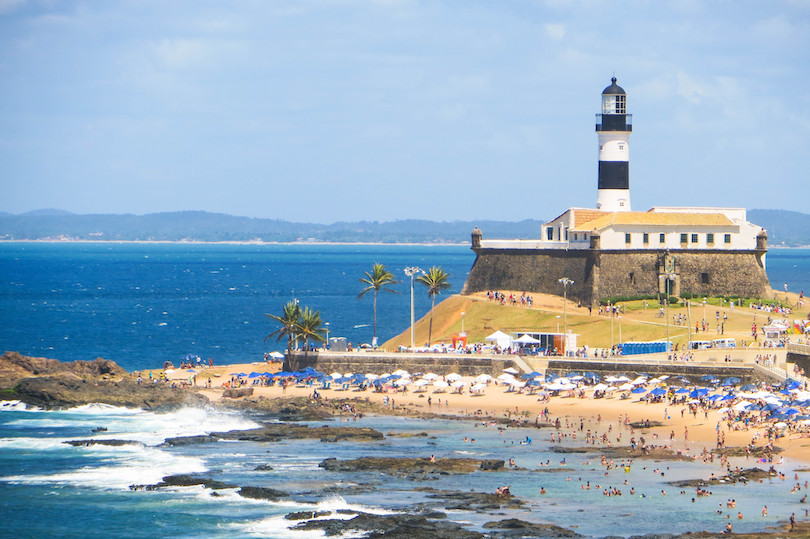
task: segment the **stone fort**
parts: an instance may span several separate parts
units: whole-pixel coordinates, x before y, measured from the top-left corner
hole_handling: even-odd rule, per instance
[[[629,180],[629,140],[632,129],[632,115],[627,113],[627,95],[614,78],[602,94],[602,111],[595,116],[599,146],[597,208],[570,208],[542,226],[538,239],[487,240],[476,226],[472,233],[472,248],[477,256],[463,289],[462,294],[491,290],[509,290],[566,295],[586,305],[595,306],[601,299],[619,296],[692,294],[698,296],[771,297],[771,288],[766,272],[767,234],[764,229],[747,221],[745,209],[708,207],[654,207],[646,211],[631,211]]]

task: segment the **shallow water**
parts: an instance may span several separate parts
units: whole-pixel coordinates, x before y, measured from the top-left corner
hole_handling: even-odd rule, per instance
[[[346,508],[371,512],[399,512],[423,503],[435,503],[421,488],[489,492],[507,483],[514,495],[527,502],[526,508],[488,513],[450,511],[449,518],[478,530],[486,522],[511,517],[572,527],[585,536],[627,535],[658,532],[721,531],[731,511],[735,531],[758,531],[801,512],[800,495],[789,493],[793,481],[768,480],[756,485],[723,485],[712,487],[713,496],[692,500],[692,488],[684,496],[666,480],[705,477],[722,471],[718,465],[689,462],[636,460],[627,473],[622,467],[605,472],[597,454],[553,454],[548,429],[510,428],[504,430],[467,421],[367,417],[349,424],[376,428],[382,432],[425,433],[429,436],[387,437],[384,441],[325,443],[315,440],[284,441],[279,443],[223,442],[177,447],[156,447],[165,437],[255,427],[257,417],[193,409],[164,414],[98,406],[61,411],[22,410],[4,406],[0,412],[0,497],[4,505],[4,534],[11,536],[63,536],[71,530],[85,537],[108,537],[112,532],[141,537],[172,536],[218,537],[222,536],[317,537],[320,533],[291,531],[282,515],[301,510]],[[325,458],[349,459],[364,456],[431,456],[512,459],[524,470],[443,476],[439,481],[411,481],[374,472],[356,473],[327,472],[317,466]],[[249,500],[228,489],[216,497],[202,486],[131,492],[128,485],[157,483],[166,474],[197,473],[233,484],[270,487],[292,493],[283,503]],[[111,438],[143,441],[147,447],[72,447],[61,442],[84,438]],[[329,494],[322,489],[334,486],[367,485],[370,492]],[[596,486],[621,488],[623,496],[604,497]],[[768,518],[759,516],[764,499],[770,507]],[[253,471],[260,463],[273,465],[273,471]],[[737,509],[725,509],[725,500],[736,498]],[[90,430],[103,424],[109,431],[93,435]],[[777,467],[793,475],[793,463]],[[546,461],[563,471],[544,471]],[[810,473],[799,473],[801,483],[810,478]],[[737,522],[736,511],[741,511],[746,519]],[[579,488],[589,480],[592,490]],[[628,493],[631,486],[638,490],[634,497]],[[568,438],[560,445],[576,445]],[[721,503],[723,516],[714,513]],[[532,444],[521,444],[530,435]]]

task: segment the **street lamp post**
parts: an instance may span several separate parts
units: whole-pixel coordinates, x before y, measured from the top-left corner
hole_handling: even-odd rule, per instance
[[[623,343],[622,336],[622,322],[621,324],[622,316],[620,315],[618,315],[619,331],[619,343],[620,345]]]
[[[669,315],[669,300],[671,289],[671,284],[675,279],[675,274],[668,272],[663,275],[659,275],[659,279],[666,279],[664,282],[664,287],[666,307],[666,350],[669,355],[670,349],[670,338]]]
[[[326,348],[329,349],[329,327],[330,323],[328,322],[326,322],[324,323],[326,335]]]
[[[412,350],[414,347],[414,275],[425,273],[422,269],[414,266],[415,267],[405,267],[404,272],[410,279],[410,293],[411,297],[410,306],[410,346]]]
[[[568,286],[574,284],[574,281],[567,278],[568,277],[563,277],[557,281],[562,284],[564,288],[564,313],[563,317],[564,321],[564,328],[563,351],[566,356],[567,354],[567,290]]]
[[[559,323],[560,315],[557,315],[556,318],[556,333],[559,333]]]
[[[466,336],[466,334],[464,328],[464,317],[466,314],[466,312],[462,312],[461,315],[461,329],[460,336]]]

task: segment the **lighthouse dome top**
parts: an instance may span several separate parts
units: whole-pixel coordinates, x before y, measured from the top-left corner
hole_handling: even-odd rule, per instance
[[[616,84],[617,80],[616,77],[612,77],[611,82],[612,84],[603,90],[602,95],[626,95],[626,93],[621,87]]]

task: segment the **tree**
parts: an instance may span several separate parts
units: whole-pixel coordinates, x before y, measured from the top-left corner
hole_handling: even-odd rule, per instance
[[[448,280],[450,274],[442,270],[441,267],[433,266],[425,273],[417,277],[416,280],[427,287],[428,293],[432,300],[431,314],[429,326],[428,347],[432,337],[433,313],[435,306],[435,299],[436,295],[440,294],[442,290],[449,289],[451,286]]]
[[[304,349],[307,350],[309,339],[318,342],[324,342],[325,338],[323,334],[326,331],[322,327],[322,320],[320,315],[320,311],[312,311],[309,307],[305,307],[302,312],[298,324],[297,333],[298,337],[304,341]]]
[[[358,299],[362,298],[368,291],[373,291],[373,341],[376,347],[377,333],[377,295],[380,290],[393,293],[400,293],[387,287],[389,285],[396,284],[400,282],[395,280],[393,275],[387,270],[383,264],[374,263],[371,272],[364,272],[366,277],[358,279],[360,282],[367,285],[358,295]]]
[[[267,317],[281,324],[280,328],[266,336],[264,340],[266,341],[270,338],[276,336],[278,341],[287,336],[287,354],[289,355],[294,345],[299,340],[299,324],[301,317],[301,308],[296,301],[289,301],[283,308],[282,315],[279,316],[266,313]]]

